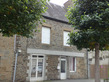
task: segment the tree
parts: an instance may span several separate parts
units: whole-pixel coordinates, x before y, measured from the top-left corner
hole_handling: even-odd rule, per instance
[[[76,45],[79,50],[82,50],[80,49],[85,48],[89,50],[95,50],[95,82],[100,82],[100,76],[99,72],[100,74],[99,61],[99,50],[108,50],[109,48],[109,1],[107,0],[75,0],[74,7],[69,8],[67,15],[68,18],[70,23],[72,23],[73,27],[77,30],[76,32],[72,32],[70,35],[70,37],[69,41],[71,45]]]
[[[0,34],[1,32],[3,36],[13,36],[15,34],[28,37],[32,36],[33,32],[35,28],[35,25],[39,23],[37,22],[39,22],[41,17],[42,17],[42,12],[43,14],[46,10],[46,0],[1,0],[0,3]]]

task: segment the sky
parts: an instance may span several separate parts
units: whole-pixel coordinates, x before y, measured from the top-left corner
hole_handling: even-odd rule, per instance
[[[63,6],[63,4],[67,1],[69,0],[50,0],[51,3],[54,3],[58,5]]]

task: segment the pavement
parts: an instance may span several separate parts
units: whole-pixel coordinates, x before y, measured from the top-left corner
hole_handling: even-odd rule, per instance
[[[93,79],[79,79],[75,80],[62,80],[50,81],[45,81],[48,82],[95,82],[95,80]],[[104,82],[102,79],[101,82]]]

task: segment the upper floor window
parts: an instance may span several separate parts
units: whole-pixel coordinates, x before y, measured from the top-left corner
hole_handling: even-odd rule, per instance
[[[46,44],[50,44],[50,28],[44,27],[42,27],[42,43]]]
[[[69,60],[69,64],[70,72],[75,72],[76,70],[76,58],[75,57],[71,57]]]
[[[70,46],[68,43],[69,36],[67,35],[71,32],[65,31],[64,30],[63,37],[63,45],[66,46]]]

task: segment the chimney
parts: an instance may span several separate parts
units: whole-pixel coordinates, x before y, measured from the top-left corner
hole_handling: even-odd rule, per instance
[[[67,9],[69,6],[73,6],[73,4],[72,0],[68,0],[68,1],[64,3],[64,7],[67,12]]]

